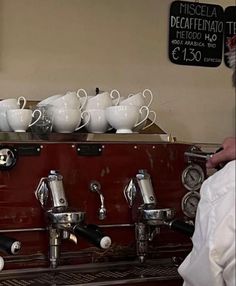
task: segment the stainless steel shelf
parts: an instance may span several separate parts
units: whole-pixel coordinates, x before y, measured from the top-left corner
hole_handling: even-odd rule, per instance
[[[106,133],[102,134],[84,133],[78,133],[62,134],[58,133],[42,134],[42,135],[29,132],[22,133],[18,132],[0,132],[0,142],[19,142],[23,143],[28,142],[46,142],[48,143],[53,142],[60,143],[67,142],[65,143],[76,142],[147,142],[145,143],[157,142],[164,143],[164,142],[159,134],[140,134],[136,133],[128,134],[124,134]]]

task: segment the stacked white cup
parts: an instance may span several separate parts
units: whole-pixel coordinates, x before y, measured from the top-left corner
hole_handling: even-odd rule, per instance
[[[26,132],[27,129],[32,126],[40,119],[41,115],[41,114],[40,110],[36,110],[33,112],[32,110],[28,109],[24,109],[25,105],[26,105],[26,101],[25,97],[22,96],[17,99],[13,98],[7,99],[0,101],[0,130],[6,132],[14,131],[15,132]],[[39,113],[38,119],[32,122],[32,119],[35,113]],[[22,106],[21,104],[22,101]]]
[[[138,132],[141,130],[144,130],[148,128],[155,123],[156,119],[156,115],[155,111],[149,109],[153,100],[153,95],[151,90],[147,89],[146,89],[142,92],[141,92],[129,94],[128,98],[126,98],[120,102],[121,107],[122,106],[136,106],[140,108],[142,112],[140,112],[139,118],[139,122],[138,126],[137,123],[132,129],[133,131]],[[146,126],[148,117],[152,114],[153,118],[149,124],[147,125]],[[142,108],[145,107],[147,108]],[[145,112],[146,109],[146,114]]]
[[[10,109],[6,111],[7,117],[7,118],[9,125],[14,132],[26,132],[27,129],[32,126],[36,124],[40,119],[42,114],[40,110],[38,109],[36,109],[33,111],[29,109]],[[32,122],[32,118],[34,118],[36,113],[38,113],[38,115],[36,119]]]
[[[82,111],[83,107],[87,102],[87,92],[83,89],[79,89],[77,92],[73,91],[69,91],[62,95],[55,95],[51,96],[44,100],[39,103],[38,106],[47,106],[48,112],[51,118],[53,131],[60,133],[71,133],[79,130],[88,124],[90,117],[86,111]],[[80,124],[85,115],[88,115],[85,122],[81,126]],[[81,104],[82,100],[83,97],[83,104]]]
[[[104,133],[110,129],[111,128],[106,117],[106,109],[112,106],[113,104],[118,105],[120,100],[120,92],[114,89],[110,93],[108,92],[101,92],[94,96],[88,96],[88,100],[84,107],[84,108],[88,113],[90,115],[90,119],[89,123],[85,126],[86,130],[91,133]],[[88,115],[85,115],[84,120],[86,120]]]
[[[133,133],[132,129],[139,126],[140,125],[148,118],[149,112],[149,111],[148,107],[144,106],[140,108],[134,105],[121,105],[117,106],[111,106],[107,108],[106,109],[106,117],[109,123],[112,127],[116,129],[116,133]],[[142,115],[145,114],[143,119],[139,119],[144,116]]]
[[[22,96],[16,99],[14,98],[5,99],[0,101],[0,131],[8,132],[13,130],[9,124],[7,117],[7,110],[11,110],[22,109],[24,108],[26,104],[26,100],[25,97]]]

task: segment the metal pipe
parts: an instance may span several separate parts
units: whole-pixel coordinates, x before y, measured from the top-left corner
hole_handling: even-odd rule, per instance
[[[21,232],[28,232],[43,231],[47,231],[47,229],[45,228],[23,228],[21,229],[0,229],[0,233]],[[123,227],[134,227],[134,224],[105,224],[101,225],[98,225],[98,227],[103,228],[114,228],[118,227],[116,228]]]
[[[9,232],[7,233],[12,232],[27,232],[42,231],[46,231],[46,228],[23,228],[21,229],[0,229],[0,233],[4,233]]]

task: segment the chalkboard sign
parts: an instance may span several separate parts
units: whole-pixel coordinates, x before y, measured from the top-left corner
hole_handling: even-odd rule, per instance
[[[169,58],[173,63],[183,65],[203,66],[212,67],[216,67],[220,65],[222,60],[223,39],[224,25],[224,12],[222,7],[218,5],[204,4],[196,2],[173,1],[170,8],[169,31]]]
[[[226,54],[229,50],[228,45],[227,47],[227,42],[232,36],[236,35],[236,6],[230,6],[225,9],[225,21],[224,46],[224,53]],[[225,54],[224,59],[225,65],[228,67],[230,67],[228,61],[227,62],[227,57]]]

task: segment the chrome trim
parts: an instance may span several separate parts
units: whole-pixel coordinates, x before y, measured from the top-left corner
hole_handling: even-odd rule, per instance
[[[46,228],[24,228],[20,229],[0,229],[0,233],[13,232],[27,232],[42,231],[46,231]]]
[[[151,265],[152,269],[147,268],[146,271],[144,268],[144,275],[135,273],[134,275],[132,272],[137,266],[130,270],[131,265],[127,265],[127,270],[123,271],[117,271],[113,269],[109,269],[110,267],[106,269],[100,269],[100,271],[108,277],[103,277],[103,282],[99,276],[99,278],[97,273],[98,269],[95,269],[96,272],[94,273],[89,270],[89,280],[85,273],[83,278],[83,272],[79,271],[79,267],[74,273],[62,271],[64,272],[58,274],[60,276],[53,276],[57,274],[56,273],[43,272],[36,274],[33,271],[33,277],[29,277],[27,272],[24,276],[21,273],[20,277],[9,275],[10,276],[4,275],[5,276],[0,275],[0,284],[2,281],[4,285],[10,285],[14,286],[23,285],[38,285],[35,283],[40,283],[39,285],[44,285],[46,280],[49,282],[45,285],[52,285],[77,286],[98,286],[123,285],[131,285],[135,283],[141,283],[145,284],[149,282],[162,281],[161,283],[166,283],[163,281],[167,281],[180,280],[181,278],[177,271],[177,267],[173,265],[168,267],[169,271],[168,274],[166,270],[163,274],[162,266],[152,266]],[[152,271],[153,271],[153,276],[146,276],[146,273]],[[48,281],[48,279],[52,280],[53,281]],[[132,276],[130,277],[124,277],[126,276]],[[90,280],[96,280],[94,281],[88,281]],[[100,281],[95,281],[99,279]]]
[[[47,231],[47,229],[45,228],[23,228],[21,229],[0,229],[0,233],[21,232],[26,232],[43,231]],[[108,225],[102,224],[104,225],[98,225],[98,227],[102,228],[125,227],[134,227],[134,224],[106,224]]]
[[[111,133],[98,134],[86,133],[76,133],[76,132],[68,134],[52,133],[45,135],[39,135],[28,132],[23,133],[17,132],[0,132],[0,142],[9,143],[15,142],[26,143],[35,143],[37,142],[51,144],[49,143],[54,143],[58,144],[63,143],[71,143],[73,144],[81,142],[115,142],[120,142],[127,143],[131,142],[138,143],[143,143],[164,144],[178,144],[195,145],[204,149],[207,151],[215,150],[220,147],[220,143],[194,142],[186,141],[168,142],[168,140],[163,140],[163,135],[168,135],[165,133],[153,133],[149,134],[145,133],[119,134]]]
[[[115,227],[113,228],[118,227],[134,227],[134,224],[105,224],[103,225],[97,225],[101,228],[112,228]]]
[[[50,210],[46,213],[49,220],[52,224],[58,224],[56,225],[62,224],[66,225],[71,224],[77,224],[84,221],[85,217],[85,212],[74,211],[70,211],[54,212]]]
[[[105,269],[109,268],[122,266],[141,265],[139,261],[137,260],[133,260],[135,261],[123,261],[111,262],[87,263],[83,264],[71,265],[59,265],[56,270],[49,267],[24,268],[20,269],[14,269],[4,270],[0,273],[0,277],[4,275],[8,275],[21,274],[33,272],[33,273],[52,272],[59,272],[65,270],[78,270],[82,272],[82,271],[91,270]],[[144,265],[146,264],[155,265],[165,265],[170,263],[173,261],[169,258],[161,258],[159,259],[147,259]]]
[[[34,134],[30,132],[23,133],[13,132],[0,132],[0,142],[19,142],[23,143],[32,142],[37,143],[35,142],[56,143],[61,143],[66,142],[64,143],[95,142],[131,142],[138,143],[136,142],[159,143],[170,143],[170,142],[162,140],[160,134],[141,134],[137,133],[127,134],[118,134],[112,133],[114,134],[106,133],[102,134],[82,133],[72,133],[68,134],[52,133],[46,136]]]

